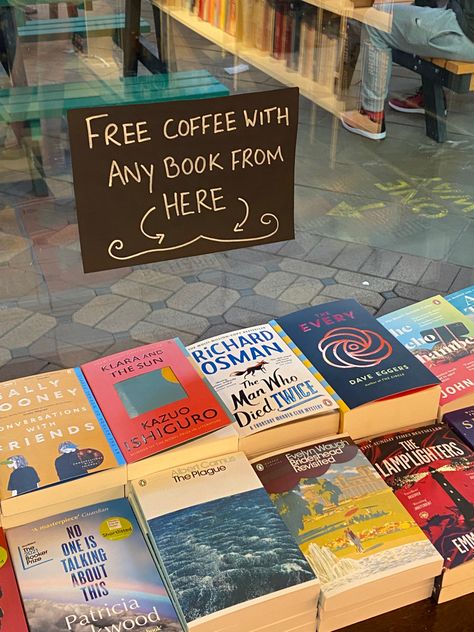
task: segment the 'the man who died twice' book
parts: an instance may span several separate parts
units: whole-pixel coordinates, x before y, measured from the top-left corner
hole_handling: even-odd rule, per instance
[[[127,462],[132,463],[201,436],[228,425],[231,421],[223,405],[189,360],[186,350],[178,339],[171,339],[140,347],[105,357],[85,364],[82,369]]]
[[[0,632],[29,632],[24,615],[23,608],[16,581],[4,531],[0,528]]]
[[[126,499],[119,499],[59,514],[31,524],[8,530],[7,536],[24,605],[30,632],[124,632],[129,629],[144,632],[183,632],[177,614],[144,539],[131,507]]]
[[[426,423],[436,418],[439,395],[439,380],[417,360],[364,308],[356,300],[348,299],[311,307],[279,318],[272,323],[283,338],[294,344],[295,350],[311,363],[341,398],[342,430],[354,437],[370,436],[384,429],[397,429],[403,426]]]

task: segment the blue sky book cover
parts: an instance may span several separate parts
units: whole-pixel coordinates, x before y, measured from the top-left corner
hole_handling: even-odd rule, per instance
[[[445,296],[446,300],[457,309],[464,315],[474,320],[474,284],[468,287],[453,293]]]
[[[404,348],[366,309],[353,299],[347,299],[307,308],[276,319],[277,323],[302,353],[314,366],[350,409],[384,398],[394,396],[417,389],[438,384],[438,379]]]
[[[118,499],[64,513],[9,530],[7,536],[28,622],[31,632],[123,632],[137,629],[141,632],[182,632],[182,627],[143,537],[131,507],[126,499]]]

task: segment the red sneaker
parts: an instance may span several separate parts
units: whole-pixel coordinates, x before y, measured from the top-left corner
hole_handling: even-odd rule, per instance
[[[425,111],[422,86],[418,91],[414,94],[401,99],[393,98],[389,99],[388,103],[391,108],[399,112],[407,113],[424,114]]]

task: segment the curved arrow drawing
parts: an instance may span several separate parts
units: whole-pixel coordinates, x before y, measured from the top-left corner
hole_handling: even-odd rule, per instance
[[[155,235],[151,235],[146,232],[144,228],[144,223],[148,217],[152,212],[156,210],[156,206],[153,206],[145,213],[140,223],[140,230],[142,234],[148,238],[153,239],[157,239],[159,242],[161,244],[166,234],[162,233],[155,233]]]
[[[243,227],[247,220],[250,212],[249,206],[246,200],[242,198],[239,197],[238,200],[242,202],[244,205],[246,210],[244,218],[242,222],[237,222],[235,226],[234,227],[233,232],[239,232],[243,231]]]

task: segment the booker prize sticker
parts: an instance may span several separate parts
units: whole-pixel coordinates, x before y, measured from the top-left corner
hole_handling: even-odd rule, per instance
[[[8,559],[8,553],[6,549],[2,546],[0,546],[0,568],[2,568]]]
[[[113,541],[125,539],[132,535],[133,531],[133,527],[129,520],[122,517],[112,517],[103,521],[100,526],[100,532],[101,536],[108,540]]]

